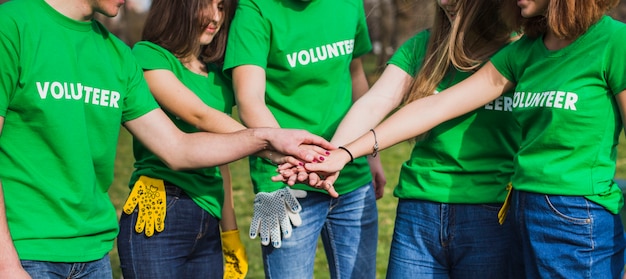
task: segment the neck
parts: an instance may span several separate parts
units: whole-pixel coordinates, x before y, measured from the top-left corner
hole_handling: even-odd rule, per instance
[[[548,30],[545,35],[543,39],[545,45],[548,50],[558,50],[563,48],[571,44],[574,40],[572,39],[562,39],[557,37],[552,31]]]
[[[89,5],[88,1],[82,0],[45,0],[45,2],[60,13],[64,15],[69,18],[79,21],[89,21],[93,19],[94,13],[93,7]]]

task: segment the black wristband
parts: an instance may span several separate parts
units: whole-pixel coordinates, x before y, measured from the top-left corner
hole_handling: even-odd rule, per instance
[[[352,154],[347,148],[343,146],[339,146],[338,148],[343,150],[347,152],[350,157],[350,159],[349,163],[353,163],[354,159],[353,155]]]

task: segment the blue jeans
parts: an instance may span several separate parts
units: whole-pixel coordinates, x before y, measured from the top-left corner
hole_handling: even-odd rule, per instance
[[[288,279],[313,278],[313,271],[316,249],[320,232],[326,254],[331,278],[344,278],[367,279],[376,277],[376,250],[378,238],[378,217],[375,197],[372,184],[369,183],[349,193],[342,195],[338,198],[332,198],[326,194],[315,192],[309,192],[306,198],[298,199],[302,207],[301,215],[302,225],[294,228],[290,238],[282,239],[282,246],[276,249],[271,246],[262,246],[262,251],[266,278],[283,278]]]
[[[90,262],[80,263],[72,263],[52,262],[21,260],[22,266],[33,279],[106,279],[112,279],[112,273],[110,261],[108,254],[102,258],[102,259]]]
[[[499,225],[497,215],[501,204],[449,204],[419,200],[401,199],[398,203],[394,230],[387,272],[387,278],[395,279],[414,278],[509,278],[508,272],[510,265],[510,250],[512,235],[512,229],[511,222],[506,220],[503,225]]]
[[[595,279],[610,278],[619,278],[624,267],[624,251],[626,244],[624,237],[624,230],[619,215],[610,213],[603,207],[581,196],[560,196],[539,194],[514,190],[509,215],[516,228],[514,243],[517,252],[523,260],[525,272],[525,278],[591,278]]]
[[[188,196],[180,188],[167,185],[166,190],[167,210],[163,232],[156,232],[152,237],[146,237],[144,233],[137,233],[134,229],[138,213],[137,209],[130,215],[123,213],[120,220],[120,233],[118,237],[118,250],[120,257],[120,265],[125,279],[142,278],[184,278],[223,279],[223,260],[219,224],[219,220],[201,208]]]

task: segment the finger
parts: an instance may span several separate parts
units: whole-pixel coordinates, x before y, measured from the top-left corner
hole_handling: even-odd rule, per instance
[[[325,184],[327,192],[328,192],[330,196],[336,198],[339,196],[334,187],[334,184],[336,180],[337,180],[339,176],[339,172],[336,172],[326,177],[324,181],[322,182]]]
[[[302,224],[302,220],[299,213],[289,212],[287,212],[287,214],[291,223],[294,227],[297,227],[301,225]]]
[[[270,218],[264,218],[263,222],[261,222],[260,227],[260,234],[261,244],[265,246],[269,245],[270,239],[271,224],[273,218],[269,217]]]
[[[278,174],[279,175],[272,176],[271,179],[273,182],[286,182],[287,180],[282,174]]]
[[[302,208],[299,202],[296,197],[292,194],[291,189],[287,189],[286,188],[287,192],[284,196],[284,201],[288,211],[293,212],[300,212]]]
[[[319,186],[322,181],[322,180],[319,174],[315,173],[309,173],[308,176],[309,181],[309,185],[317,188],[317,186]]]
[[[284,215],[284,216],[280,221],[280,227],[282,234],[283,238],[286,238],[284,239],[291,237],[292,233],[292,228],[290,220],[288,213]]]
[[[283,157],[284,164],[282,165],[287,164],[294,166],[297,166],[302,164],[302,162],[294,157],[292,156],[287,156]]]
[[[299,172],[297,176],[297,181],[303,183],[307,181],[308,179],[309,181],[309,177],[308,173],[304,172]]]
[[[133,187],[130,194],[129,195],[126,202],[123,207],[123,211],[127,214],[131,215],[133,211],[139,202],[140,196],[139,194],[140,190],[143,186],[142,181],[138,180]]]
[[[259,232],[259,227],[261,219],[260,218],[258,215],[254,214],[251,222],[249,232],[249,236],[251,239],[255,239],[257,236]]]
[[[299,165],[300,165],[300,161],[296,161],[298,162],[295,164],[290,163],[292,162],[288,162],[281,164],[278,165],[277,169],[279,172],[283,170],[287,170],[295,167]],[[292,156],[291,158],[293,158]]]
[[[154,223],[152,217],[154,217],[150,214],[149,213],[147,219],[145,223],[146,225],[145,230],[145,234],[147,237],[151,237],[154,233]]]
[[[301,143],[304,144],[315,145],[327,150],[333,150],[337,148],[332,144],[322,137],[305,132],[304,138]]]
[[[276,248],[280,248],[282,243],[281,240],[281,236],[280,225],[278,220],[274,219],[271,223],[270,235],[272,244],[272,246]]]
[[[324,182],[326,189],[325,189],[331,197],[335,198],[339,197],[339,195],[336,191],[333,184],[332,183]]]
[[[304,170],[304,167],[300,166],[293,166],[293,167],[286,169],[288,168],[282,169],[281,169],[276,170],[284,176],[289,176],[294,175],[303,170]]]
[[[304,144],[300,146],[303,148],[308,148],[312,151],[316,153],[322,157],[328,156],[331,153],[326,149],[316,145],[312,145]]]
[[[294,175],[289,176],[287,179],[287,184],[290,186],[296,185],[294,184],[296,183],[298,179],[298,175],[292,174]]]

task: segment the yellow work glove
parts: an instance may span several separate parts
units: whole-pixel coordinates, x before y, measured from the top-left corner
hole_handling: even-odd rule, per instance
[[[239,230],[235,229],[221,233],[222,247],[224,258],[224,279],[238,279],[245,278],[248,271],[248,262],[245,248],[242,243],[239,236]]]
[[[153,235],[155,230],[158,232],[164,231],[164,221],[166,213],[166,195],[163,180],[150,178],[145,176],[141,176],[134,185],[134,186],[122,210],[127,214],[131,215],[138,204],[139,208],[137,220],[135,227],[136,232],[141,233],[145,230],[145,234],[148,238]]]
[[[510,202],[512,190],[512,185],[513,184],[509,183],[506,187],[507,193],[505,200],[501,208],[498,213],[498,221],[501,226],[504,222],[507,215],[508,211],[509,210],[511,201]]]

